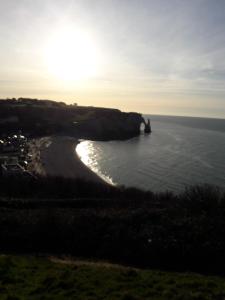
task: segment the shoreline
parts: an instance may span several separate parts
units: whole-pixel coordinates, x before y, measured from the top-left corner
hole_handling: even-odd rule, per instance
[[[30,147],[31,153],[33,157],[32,162],[30,167],[30,171],[37,174],[45,176],[58,176],[66,178],[82,179],[98,183],[109,185],[109,183],[99,176],[87,166],[85,165],[79,157],[76,151],[76,147],[79,143],[78,139],[72,138],[70,137],[57,136],[53,137],[46,137],[34,140],[30,142]]]

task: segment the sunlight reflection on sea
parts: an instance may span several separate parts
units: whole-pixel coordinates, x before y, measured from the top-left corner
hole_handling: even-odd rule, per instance
[[[147,136],[143,134],[138,137],[125,141],[98,142],[90,141],[84,141],[78,145],[77,150],[79,156],[84,163],[108,182],[121,185],[138,187],[144,189],[149,189],[156,192],[168,190],[179,192],[183,190],[187,186],[206,183],[216,185],[225,188],[225,120],[215,120],[209,119],[165,117],[151,116],[152,126],[153,131],[151,135]]]

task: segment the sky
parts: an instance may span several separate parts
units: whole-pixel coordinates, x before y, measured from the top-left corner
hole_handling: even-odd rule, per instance
[[[65,0],[0,0],[0,97],[29,97],[43,99],[50,99],[85,105],[112,107],[127,111],[155,114],[216,117],[225,118],[225,0]]]

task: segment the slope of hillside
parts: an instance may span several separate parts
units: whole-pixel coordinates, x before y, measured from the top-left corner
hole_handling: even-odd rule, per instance
[[[218,277],[203,276],[196,274],[184,274],[135,269],[98,263],[77,262],[67,263],[52,262],[48,259],[31,257],[5,256],[0,256],[0,299],[16,300],[23,299],[52,299],[56,300],[71,299],[83,300],[86,299],[93,300],[97,299],[120,300],[155,299],[162,300],[185,299],[192,300],[215,299],[222,300],[225,296],[225,283],[223,279]]]

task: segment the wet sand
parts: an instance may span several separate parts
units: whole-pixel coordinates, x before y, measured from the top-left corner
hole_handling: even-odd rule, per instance
[[[106,182],[86,166],[83,163],[79,158],[75,150],[75,146],[80,142],[76,139],[68,137],[48,137],[34,140],[31,144],[33,148],[33,152],[31,151],[33,156],[32,171],[38,174],[45,175],[56,176],[60,176],[66,178],[79,178],[90,181],[107,184]]]

